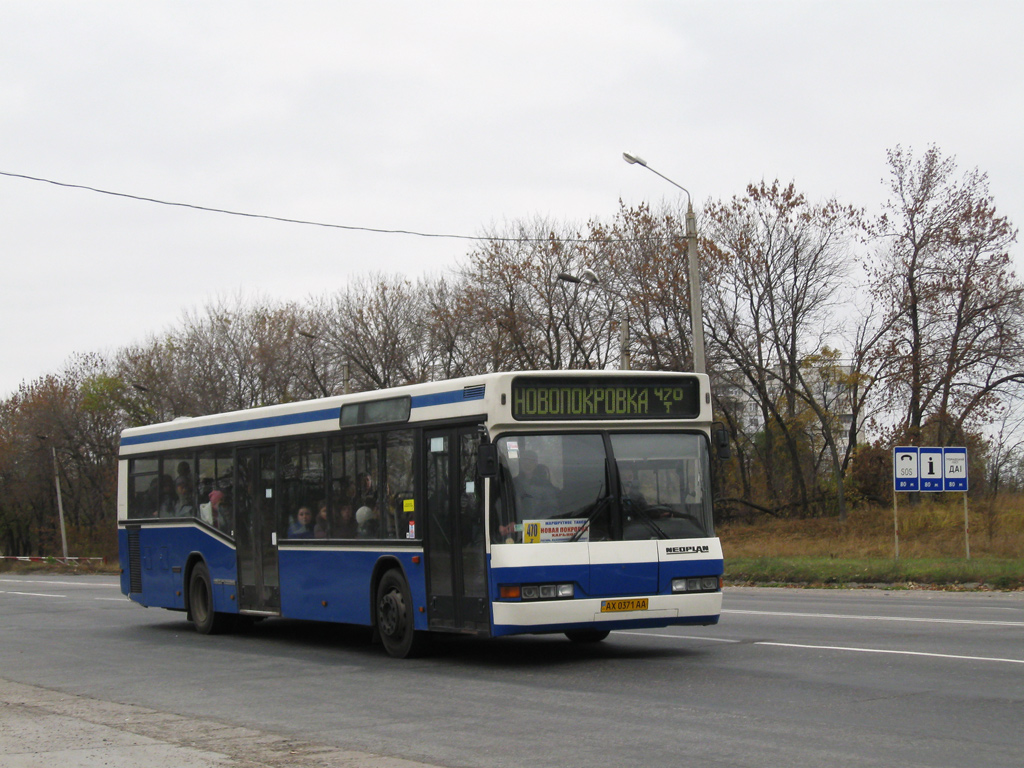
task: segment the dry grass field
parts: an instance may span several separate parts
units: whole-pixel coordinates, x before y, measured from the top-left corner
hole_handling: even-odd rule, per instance
[[[966,556],[963,496],[950,494],[942,496],[925,496],[919,504],[912,506],[906,496],[898,498],[899,560],[895,559],[894,513],[892,507],[865,507],[852,510],[846,523],[833,518],[803,519],[763,519],[755,523],[721,525],[718,530],[724,548],[727,579],[734,582],[755,583],[929,585],[935,587],[962,588],[966,585],[1003,589],[1024,589],[1024,497],[1006,497],[988,501],[969,501],[968,508],[970,561]]]

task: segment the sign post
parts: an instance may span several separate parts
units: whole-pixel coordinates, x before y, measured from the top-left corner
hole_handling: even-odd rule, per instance
[[[895,447],[894,452],[894,490],[898,492],[911,492],[919,490],[920,476],[919,451],[918,447]],[[897,501],[898,496],[894,491],[894,558],[897,562],[899,558],[898,509]]]
[[[964,512],[965,547],[966,559],[970,560],[969,525],[967,494],[968,487],[967,466],[967,457],[966,448],[955,447],[943,449],[943,454],[945,490],[963,492]]]
[[[968,468],[966,447],[894,447],[894,515],[895,537],[895,558],[899,558],[897,504],[897,492],[963,492],[966,559],[970,560],[968,505],[967,501],[968,481]]]

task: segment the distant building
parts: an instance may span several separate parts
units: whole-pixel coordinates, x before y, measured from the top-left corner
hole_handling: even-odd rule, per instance
[[[712,390],[721,408],[725,410],[740,432],[749,438],[764,430],[764,411],[760,398],[746,379],[736,369],[712,373]],[[837,439],[841,444],[846,442],[853,419],[852,394],[848,383],[853,370],[850,364],[839,363],[827,368],[806,368],[803,372],[804,378],[812,388],[815,399],[835,416],[833,429]],[[780,379],[781,371],[776,366],[767,381],[768,394],[777,404],[783,400],[784,390]],[[810,434],[811,439],[820,434],[820,422],[814,414]],[[859,428],[856,439],[859,444],[863,440],[863,434]],[[806,404],[798,400],[798,408],[809,408]]]

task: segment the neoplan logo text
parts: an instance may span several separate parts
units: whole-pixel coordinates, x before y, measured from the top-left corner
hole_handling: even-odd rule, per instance
[[[665,551],[667,555],[704,554],[707,554],[711,551],[708,545],[692,545],[688,546],[667,547]]]

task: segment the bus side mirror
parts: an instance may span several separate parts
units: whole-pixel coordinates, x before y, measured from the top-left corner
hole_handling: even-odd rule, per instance
[[[716,448],[718,458],[725,461],[731,457],[731,452],[729,444],[729,435],[727,430],[723,427],[716,427],[713,432],[713,441]]]
[[[477,463],[477,474],[483,478],[494,478],[498,476],[498,453],[497,446],[492,443],[485,443],[478,446]]]

